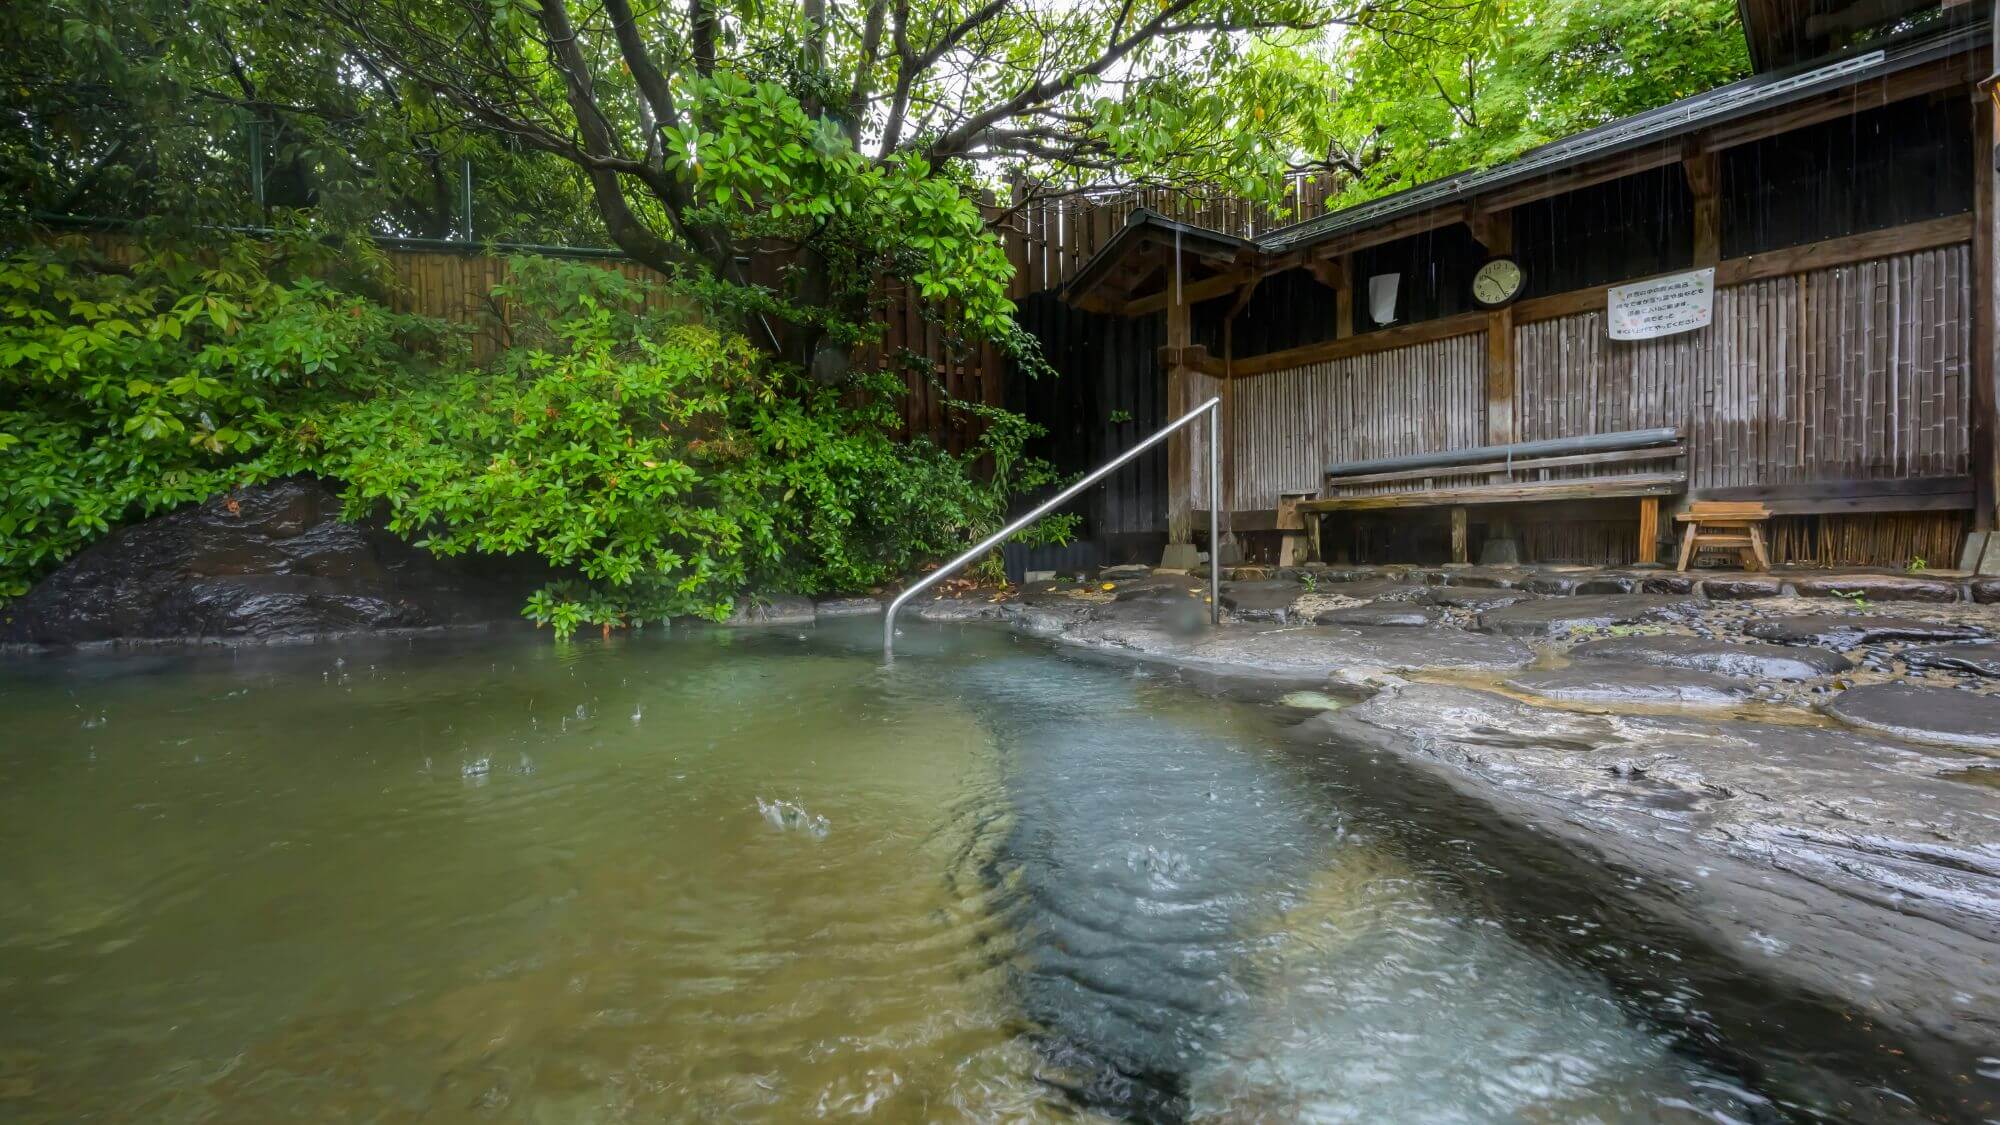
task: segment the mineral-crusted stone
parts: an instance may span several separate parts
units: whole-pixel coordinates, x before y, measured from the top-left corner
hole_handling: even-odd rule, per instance
[[[1606,661],[1683,669],[1769,681],[1797,681],[1847,671],[1853,667],[1852,662],[1839,654],[1820,649],[1753,643],[1739,643],[1684,636],[1636,636],[1607,638],[1585,642],[1570,650],[1570,658],[1581,661]]]

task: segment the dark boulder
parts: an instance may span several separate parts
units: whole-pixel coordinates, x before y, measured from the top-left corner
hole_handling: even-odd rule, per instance
[[[1425,601],[1429,588],[1422,585],[1395,579],[1377,578],[1319,587],[1319,592],[1362,601],[1415,603]]]
[[[1737,643],[1693,637],[1664,635],[1608,638],[1586,642],[1571,649],[1569,655],[1576,660],[1648,665],[1773,681],[1803,680],[1850,670],[1854,666],[1847,658],[1827,650],[1752,643]]]
[[[1852,574],[1848,575],[1819,575],[1795,578],[1792,585],[1799,595],[1807,597],[1851,597],[1858,595],[1870,601],[1909,601],[1935,603],[1948,603],[1960,600],[1961,584],[1956,581],[1902,574]]]
[[[1698,614],[1702,606],[1700,599],[1627,594],[1579,596],[1523,603],[1481,613],[1479,621],[1481,629],[1513,636],[1560,636],[1580,631],[1624,625],[1686,621]]]
[[[1705,577],[1701,583],[1702,593],[1711,600],[1752,600],[1781,596],[1784,592],[1784,581],[1770,574],[1737,574],[1733,575]]]
[[[0,642],[57,645],[123,640],[270,639],[382,629],[465,625],[518,619],[524,596],[548,576],[537,565],[472,557],[439,559],[373,524],[341,522],[339,497],[312,478],[292,478],[234,492],[120,529],[76,556],[0,613]]]
[[[1844,614],[1811,615],[1807,614],[1775,617],[1750,623],[1743,630],[1750,637],[1782,644],[1850,648],[1861,644],[1891,641],[1931,642],[1982,639],[1988,635],[1985,630],[1976,626],[1897,617]]]
[[[1464,609],[1480,613],[1534,599],[1534,595],[1518,589],[1472,587],[1434,587],[1428,589],[1425,600],[1434,606]]]
[[[1464,587],[1488,589],[1515,589],[1534,576],[1530,573],[1512,569],[1479,567],[1461,569],[1447,569],[1440,572],[1437,584],[1448,587]]]
[[[1991,752],[2000,750],[2000,698],[1968,691],[1903,683],[1884,683],[1854,688],[1836,695],[1822,707],[1827,714],[1847,725],[1911,741]]]
[[[1262,579],[1224,583],[1221,590],[1222,605],[1241,619],[1252,621],[1284,622],[1290,618],[1292,604],[1306,592],[1300,582],[1288,579]]]
[[[1320,625],[1383,628],[1387,627],[1402,628],[1423,627],[1436,623],[1439,616],[1435,609],[1417,605],[1388,603],[1361,605],[1323,611],[1314,618],[1314,623]]]
[[[737,599],[731,614],[720,623],[728,627],[792,626],[812,624],[817,618],[817,609],[811,599],[802,596],[786,594],[746,595]]]
[[[1922,671],[1937,670],[1967,673],[1987,678],[2000,678],[2000,641],[1983,643],[1931,646],[1906,650],[1900,654],[1910,668]]]
[[[1661,706],[1726,707],[1752,698],[1751,687],[1740,681],[1704,672],[1658,667],[1624,667],[1610,663],[1588,663],[1562,669],[1523,673],[1505,682],[1508,689],[1555,702],[1598,704],[1613,707],[1630,705]]]

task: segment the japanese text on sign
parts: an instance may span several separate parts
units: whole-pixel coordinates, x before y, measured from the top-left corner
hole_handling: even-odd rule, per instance
[[[1610,338],[1620,340],[1650,339],[1703,327],[1711,324],[1713,305],[1714,268],[1706,268],[1608,288],[1607,296],[1607,321]]]

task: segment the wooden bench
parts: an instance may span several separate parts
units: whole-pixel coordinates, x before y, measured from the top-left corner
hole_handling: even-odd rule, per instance
[[[1293,510],[1315,524],[1325,513],[1439,506],[1451,508],[1453,560],[1468,562],[1467,506],[1630,497],[1639,499],[1639,561],[1656,562],[1660,498],[1686,491],[1684,434],[1677,429],[1659,428],[1340,463],[1327,468],[1321,495],[1295,502]],[[1636,471],[1603,473],[1610,467]],[[1579,470],[1587,475],[1560,475]],[[1308,540],[1317,541],[1316,526]]]
[[[1695,501],[1683,512],[1676,515],[1676,520],[1684,525],[1677,570],[1685,572],[1696,554],[1703,549],[1733,549],[1739,551],[1746,570],[1769,570],[1770,563],[1762,526],[1772,513],[1763,504],[1755,502]]]

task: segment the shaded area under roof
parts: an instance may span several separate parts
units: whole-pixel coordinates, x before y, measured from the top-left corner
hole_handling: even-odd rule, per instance
[[[1212,260],[1255,254],[1272,255],[1294,252],[1337,237],[1362,232],[1441,207],[1469,203],[1479,197],[1567,169],[1681,138],[1725,123],[1737,121],[1986,47],[1990,31],[1984,11],[1948,24],[1862,47],[1816,63],[1763,73],[1549,143],[1500,166],[1464,172],[1246,239],[1183,223],[1144,208],[1132,212],[1123,228],[1093,254],[1063,289],[1071,297],[1091,291],[1131,252],[1171,238],[1187,253]]]
[[[1453,175],[1273,231],[1255,240],[1265,252],[1283,252],[1436,207],[1459,202],[1571,166],[1694,133],[1704,128],[1746,117],[1982,47],[1987,43],[1988,28],[1983,20],[1858,50],[1812,65],[1756,75],[1541,146],[1503,165]]]

